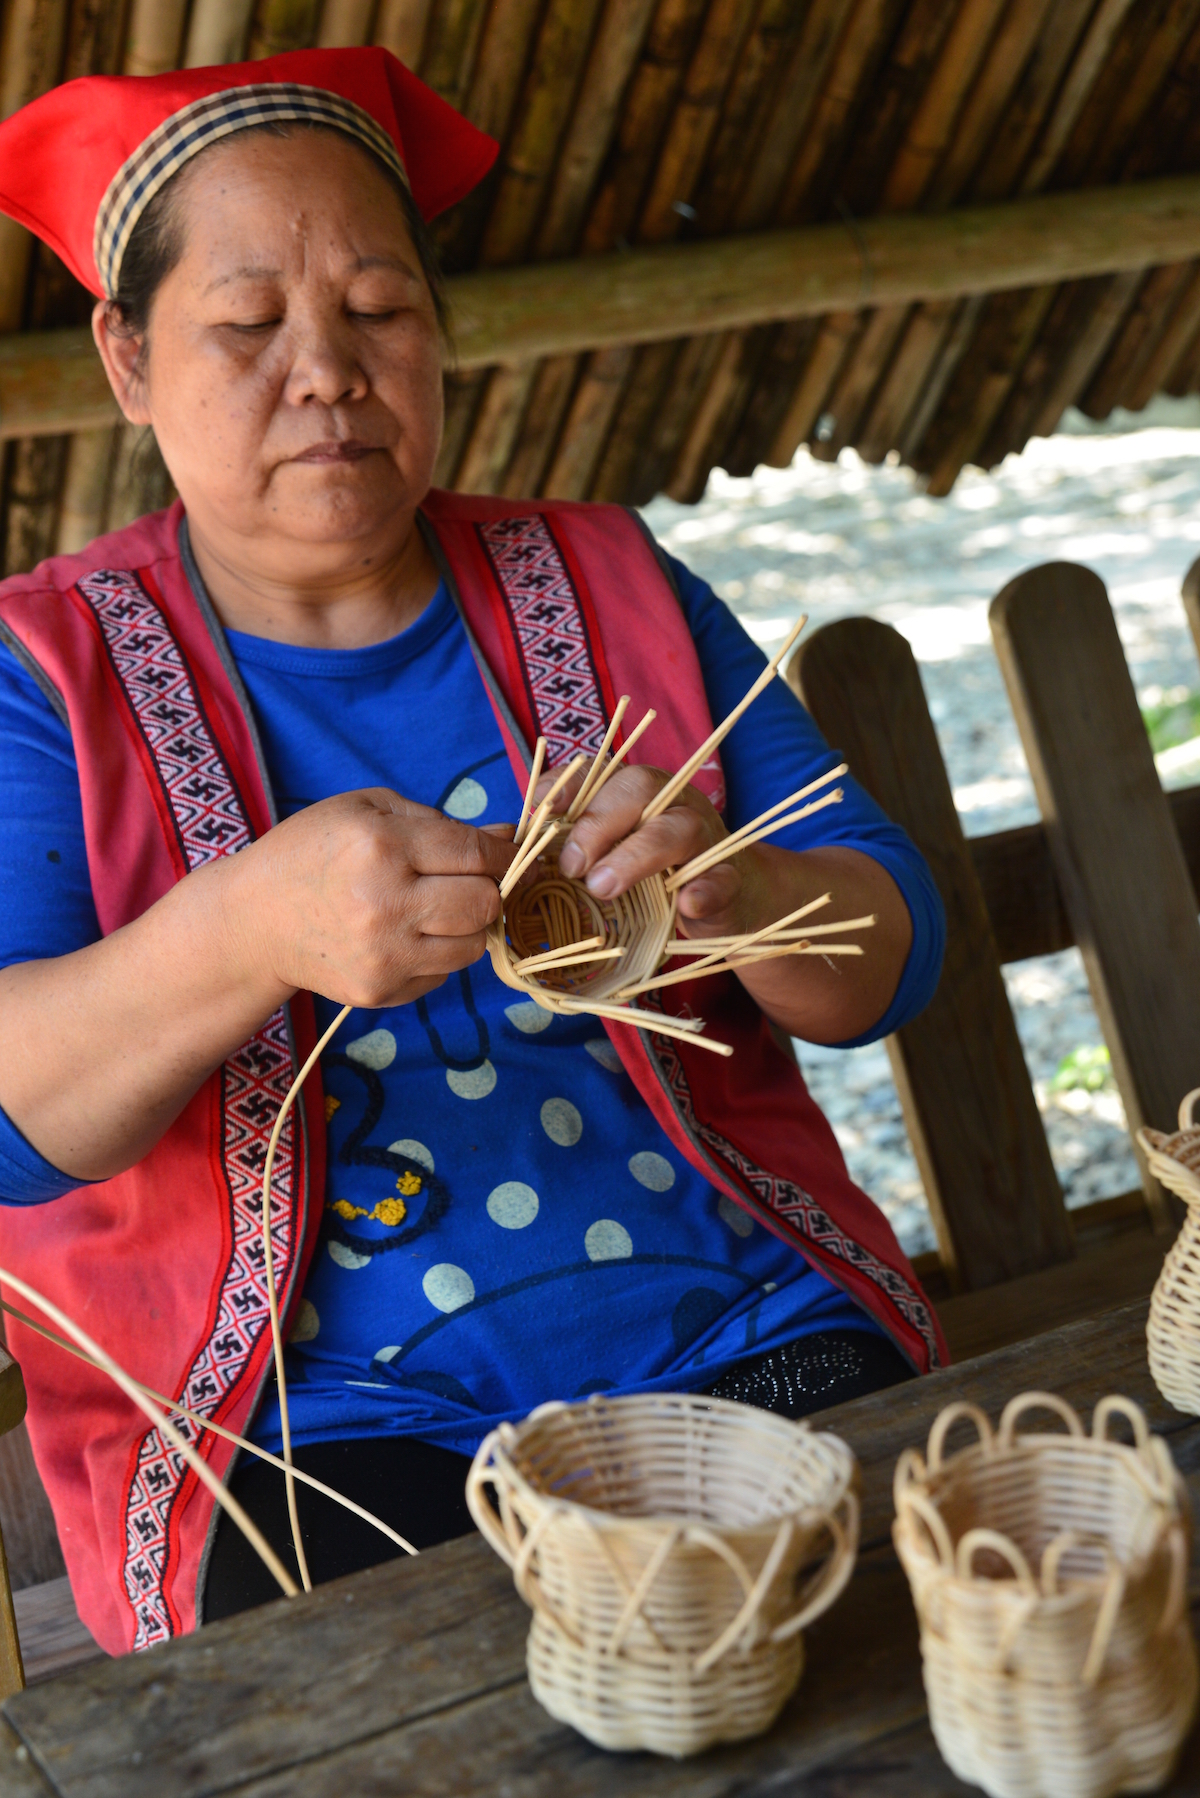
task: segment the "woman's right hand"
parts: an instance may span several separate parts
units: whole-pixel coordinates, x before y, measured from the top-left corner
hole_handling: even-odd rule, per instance
[[[381,787],[336,796],[295,813],[235,859],[224,899],[244,957],[289,990],[310,989],[334,1001],[371,1009],[407,1003],[430,991],[450,974],[481,958],[486,946],[485,930],[500,914],[499,882],[513,859],[510,825],[478,830]]]
[[[48,1161],[76,1179],[104,1179],[130,1166],[152,1147],[206,1077],[299,988],[369,1010],[414,1000],[484,953],[486,925],[500,914],[498,882],[513,859],[512,826],[474,829],[381,788],[324,800],[294,815],[238,854],[198,868],[132,922],[85,948],[59,957],[0,968],[0,1106]]]

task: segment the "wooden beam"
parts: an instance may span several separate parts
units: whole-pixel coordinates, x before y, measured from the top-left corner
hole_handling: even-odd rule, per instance
[[[1044,823],[1037,823],[967,840],[988,909],[1001,961],[1004,965],[1031,957],[1059,952],[1075,944],[1075,934],[1063,900]],[[1200,908],[1200,785],[1167,792],[1166,798]]]
[[[726,330],[838,311],[952,298],[1189,260],[1200,254],[1200,176],[1190,175],[1142,183],[1054,194],[931,215],[903,214],[649,248],[529,266],[480,270],[449,280],[458,366],[464,369]],[[0,438],[66,431],[108,424],[118,416],[86,329],[0,338]]]

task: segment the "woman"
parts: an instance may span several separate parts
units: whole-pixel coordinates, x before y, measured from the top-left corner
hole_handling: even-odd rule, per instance
[[[797,1415],[929,1368],[941,1351],[936,1322],[884,1219],[848,1178],[835,1141],[771,1029],[830,1044],[873,1038],[914,1015],[936,982],[943,924],[935,891],[917,852],[850,781],[844,802],[697,878],[679,893],[680,927],[695,937],[756,929],[829,889],[841,914],[879,918],[860,961],[778,960],[664,993],[668,1010],[701,1013],[732,1059],[517,1002],[482,959],[535,736],[547,736],[552,767],[597,746],[620,691],[660,713],[632,760],[577,822],[561,865],[602,898],[686,859],[833,764],[830,753],[783,684],[775,681],[677,803],[639,829],[644,803],[750,685],[763,660],[717,599],[618,508],[473,500],[429,491],[441,424],[441,299],[423,222],[483,175],[496,150],[382,50],[295,53],[247,65],[140,79],[90,79],[57,89],[0,127],[0,206],[38,231],[97,294],[95,339],[124,416],[153,427],[181,499],[171,510],[0,585],[0,1193],[8,1202],[0,1261],[47,1291],[149,1385],[278,1450],[257,1206],[265,1141],[295,1066],[344,1002],[354,1005],[281,1142],[272,1219],[298,1459],[424,1546],[465,1530],[464,1460],[493,1422],[554,1396],[680,1388],[721,1393]],[[146,1644],[274,1594],[202,1489],[103,1377],[13,1324],[30,1398],[30,1428],[83,1619],[110,1652]],[[381,1558],[382,1540],[302,1493],[308,1559],[318,1580]],[[289,1555],[279,1476],[193,1428],[200,1448]]]

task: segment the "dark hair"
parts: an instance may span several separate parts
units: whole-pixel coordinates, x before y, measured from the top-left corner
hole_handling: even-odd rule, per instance
[[[110,326],[124,335],[141,336],[146,330],[153,301],[160,285],[178,263],[184,250],[183,227],[178,202],[179,182],[199,158],[195,158],[169,180],[147,204],[132,231],[121,264],[117,290],[108,303]],[[432,236],[409,190],[390,168],[364,144],[357,145],[380,169],[398,196],[419,263],[429,289],[441,335],[449,336],[449,316],[443,277]],[[334,127],[303,121],[258,123],[217,141],[221,142],[255,133],[286,139],[298,130],[327,132],[344,137]]]

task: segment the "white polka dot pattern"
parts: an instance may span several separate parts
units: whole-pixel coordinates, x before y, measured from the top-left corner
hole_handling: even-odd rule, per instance
[[[539,1211],[539,1197],[532,1187],[518,1181],[509,1181],[501,1184],[492,1190],[487,1201],[487,1212],[492,1221],[502,1228],[513,1230],[523,1229],[533,1222]]]
[[[591,1225],[585,1235],[585,1248],[588,1258],[593,1262],[626,1259],[632,1255],[632,1241],[630,1235],[620,1223],[610,1219],[599,1219]]]
[[[571,1147],[578,1143],[583,1131],[583,1121],[580,1113],[574,1104],[564,1098],[552,1097],[544,1102],[540,1110],[540,1119],[543,1130],[551,1141],[562,1147]]]
[[[423,1291],[430,1304],[443,1313],[449,1313],[471,1302],[475,1295],[474,1284],[469,1274],[462,1268],[450,1263],[440,1263],[429,1268],[422,1281]]]
[[[629,1171],[640,1184],[651,1191],[662,1192],[669,1190],[674,1184],[676,1177],[675,1170],[666,1158],[654,1151],[641,1151],[632,1156],[628,1162]]]
[[[455,1095],[466,1100],[479,1100],[489,1095],[495,1087],[497,1078],[495,1067],[488,1059],[477,1067],[466,1071],[446,1069],[447,1084]]]

